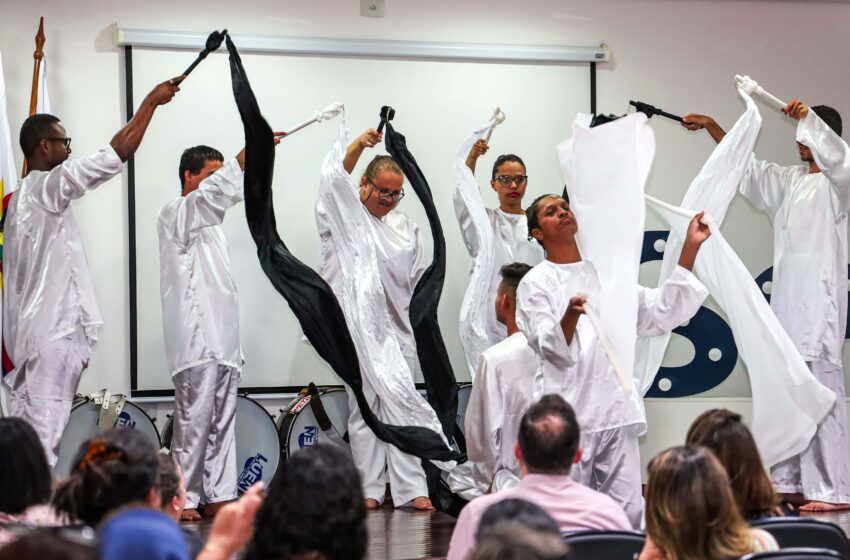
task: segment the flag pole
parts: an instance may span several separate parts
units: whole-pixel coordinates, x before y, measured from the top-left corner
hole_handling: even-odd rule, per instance
[[[42,15],[40,19],[39,27],[35,39],[36,48],[33,54],[34,62],[34,66],[29,113],[29,117],[35,114],[38,100],[38,94],[39,76],[41,64],[44,55],[43,48],[46,40],[44,32],[44,19]],[[25,158],[23,166],[22,176],[26,176],[27,170],[27,163]]]

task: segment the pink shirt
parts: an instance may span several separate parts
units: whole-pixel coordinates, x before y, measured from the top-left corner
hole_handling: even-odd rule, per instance
[[[506,499],[521,499],[534,503],[550,514],[559,525],[562,532],[604,529],[615,529],[632,530],[632,526],[622,508],[612,499],[572,480],[569,475],[528,474],[522,478],[517,486],[503,490],[497,493],[477,498],[464,507],[459,517],[451,539],[447,560],[465,560],[475,547],[475,536],[481,516],[489,506]]]

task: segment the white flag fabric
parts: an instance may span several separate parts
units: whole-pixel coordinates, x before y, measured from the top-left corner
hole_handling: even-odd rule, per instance
[[[457,188],[456,192],[469,215],[478,249],[473,258],[473,263],[460,311],[459,334],[464,351],[469,372],[473,382],[481,354],[492,345],[487,328],[488,309],[495,305],[494,296],[490,289],[495,270],[495,238],[479,187],[472,172],[466,164],[466,157],[474,143],[498,123],[494,117],[486,125],[478,128],[459,146],[454,159],[454,175]]]
[[[40,66],[38,80],[36,113],[43,113],[52,114],[52,110],[47,83],[47,60],[45,55],[42,59]]]
[[[753,146],[761,124],[761,118],[753,101],[745,92],[738,90],[748,108],[715,150],[687,191],[681,208],[671,209],[665,205],[650,204],[672,229],[665,251],[661,282],[677,258],[691,218],[700,209],[710,216],[709,225],[712,235],[701,247],[693,272],[706,286],[727,317],[741,358],[747,366],[753,395],[753,418],[752,429],[766,469],[805,450],[814,434],[817,426],[834,404],[835,394],[818,382],[781,326],[750,273],[720,233],[719,228],[750,160]],[[669,335],[642,349],[650,353],[642,364],[661,363]],[[644,388],[648,387],[658,368],[644,371]]]
[[[573,137],[558,146],[559,159],[569,193],[571,207],[576,216],[578,226],[577,241],[583,260],[589,261],[595,268],[601,288],[599,297],[587,301],[593,316],[593,326],[604,345],[610,362],[628,391],[634,376],[634,361],[637,336],[638,293],[637,287],[645,218],[644,187],[655,153],[654,134],[643,113],[636,113],[591,129],[589,115],[579,115],[573,125]]]
[[[14,162],[12,147],[12,137],[8,119],[5,83],[2,62],[2,54],[0,54],[0,201],[4,199],[6,195],[14,191],[17,181],[17,174]],[[3,236],[0,232],[0,263],[2,263]],[[0,300],[0,317],[2,317],[2,300]],[[0,273],[0,288],[2,288],[2,273]],[[4,213],[0,204],[0,217]],[[2,329],[0,329],[0,340],[2,340]],[[4,415],[0,406],[0,416]]]

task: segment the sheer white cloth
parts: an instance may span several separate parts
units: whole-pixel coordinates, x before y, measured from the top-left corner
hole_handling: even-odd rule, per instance
[[[407,311],[413,290],[424,269],[421,240],[418,231],[410,220],[394,210],[383,220],[373,217],[360,201],[356,185],[342,165],[348,138],[348,128],[342,123],[338,138],[322,165],[319,198],[328,233],[326,248],[338,267],[336,282],[329,282],[337,294],[357,351],[362,374],[368,380],[381,401],[380,420],[392,425],[424,427],[438,433],[448,445],[435,412],[415,388],[413,374],[405,358],[406,352],[416,353]],[[399,250],[401,245],[413,247],[406,251]],[[397,228],[398,223],[410,224],[405,228]]]
[[[476,129],[458,148],[454,161],[454,174],[456,185],[454,196],[454,207],[466,247],[472,259],[468,286],[461,306],[459,333],[471,377],[474,381],[481,353],[506,337],[506,327],[497,321],[495,314],[495,294],[501,279],[500,270],[503,265],[513,262],[523,262],[533,266],[544,258],[543,250],[536,241],[528,240],[526,215],[507,214],[499,209],[486,208],[477,182],[472,172],[466,165],[466,157],[475,142],[500,122],[494,117],[485,125]]]
[[[237,161],[233,159],[200,183],[198,189],[166,204],[160,211],[157,226],[160,256],[160,287],[164,338],[168,363],[172,376],[183,370],[211,362],[241,370],[243,362],[239,336],[239,315],[237,290],[230,264],[228,243],[221,225],[228,209],[244,200],[244,175]]]
[[[689,188],[682,205],[689,209],[674,211],[658,207],[654,208],[671,227],[671,240],[684,239],[690,217],[696,213],[690,208],[704,210],[713,217],[709,225],[713,235],[702,245],[693,271],[706,285],[717,303],[726,314],[741,358],[747,364],[753,396],[753,432],[765,465],[769,467],[804,450],[814,434],[817,426],[834,404],[834,394],[816,380],[768,305],[749,272],[720,233],[719,226],[734,195],[740,178],[748,172],[753,144],[761,122],[757,109],[748,95],[739,90],[747,105],[747,110],[720,144]],[[662,280],[667,261],[678,255],[677,243],[668,242],[662,274]],[[798,316],[809,320],[810,314]]]

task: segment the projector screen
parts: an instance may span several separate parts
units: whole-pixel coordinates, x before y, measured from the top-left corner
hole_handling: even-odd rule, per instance
[[[591,72],[588,64],[525,64],[419,61],[339,57],[243,54],[243,62],[264,115],[275,130],[286,130],[336,100],[345,103],[345,117],[352,139],[377,123],[381,105],[395,107],[394,127],[407,137],[408,145],[430,183],[445,232],[447,247],[447,273],[438,318],[458,381],[469,379],[458,334],[458,314],[467,283],[470,260],[462,241],[453,208],[453,159],[456,149],[474,127],[486,122],[497,105],[508,115],[506,121],[493,132],[490,152],[479,160],[477,174],[488,207],[499,204],[489,185],[490,168],[498,155],[513,152],[524,159],[529,177],[526,201],[547,192],[560,193],[563,185],[554,145],[568,137],[575,113],[591,111]],[[221,52],[210,55],[185,82],[174,102],[159,110],[135,159],[130,217],[135,219],[130,249],[135,258],[136,305],[131,307],[131,340],[136,358],[130,369],[134,396],[165,394],[172,386],[164,350],[159,281],[159,259],[156,221],[161,206],[181,194],[178,167],[182,150],[202,143],[221,150],[227,160],[243,146],[243,130],[233,99],[227,55]],[[223,227],[230,246],[231,263],[239,293],[241,343],[246,360],[241,387],[254,392],[290,392],[312,382],[329,385],[342,383],[302,338],[302,331],[283,298],[272,287],[260,267],[245,221],[244,204],[229,209]],[[318,236],[314,217],[320,165],[335,139],[342,116],[333,121],[315,124],[283,140],[277,149],[274,182],[274,201],[280,235],[299,258],[318,271]],[[127,69],[136,106],[156,83],[180,73],[195,58],[195,52],[134,47]],[[397,207],[422,227],[430,260],[432,248],[427,221],[419,201],[411,192]],[[353,175],[358,179],[371,157],[386,152],[382,144],[364,154]]]

